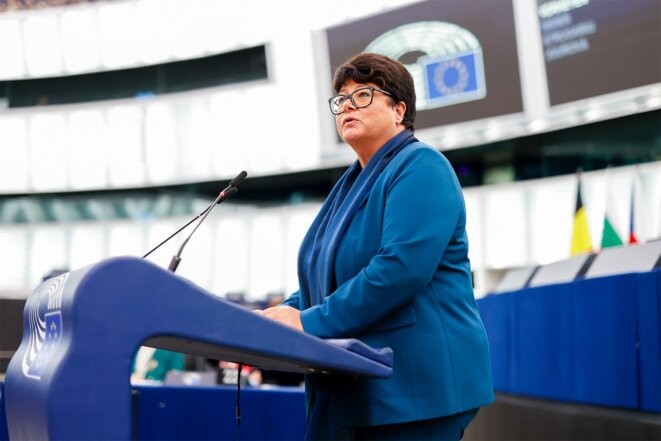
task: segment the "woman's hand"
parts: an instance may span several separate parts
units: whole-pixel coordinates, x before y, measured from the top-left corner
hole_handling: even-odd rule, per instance
[[[303,331],[302,323],[300,319],[300,311],[292,307],[282,305],[284,306],[279,306],[268,308],[264,310],[259,310],[253,311],[277,322],[290,326],[300,331]]]

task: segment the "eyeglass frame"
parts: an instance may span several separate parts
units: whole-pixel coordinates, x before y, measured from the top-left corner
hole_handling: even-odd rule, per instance
[[[332,101],[339,97],[344,97],[344,101],[338,105],[338,109],[345,103],[347,98],[356,109],[365,108],[371,105],[373,101],[375,91],[382,93],[394,99],[396,99],[394,95],[387,91],[371,86],[365,86],[357,89],[350,93],[345,95],[341,94],[333,96],[328,99],[329,106],[332,114],[336,116],[346,112],[343,110],[337,113],[333,112],[333,106]],[[371,98],[369,103],[363,106],[358,106],[352,97],[355,93],[368,88],[371,92]]]

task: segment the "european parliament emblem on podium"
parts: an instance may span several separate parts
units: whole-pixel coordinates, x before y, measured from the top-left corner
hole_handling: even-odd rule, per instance
[[[25,324],[29,329],[29,349],[25,353],[22,360],[22,370],[24,375],[35,380],[40,380],[45,367],[56,353],[62,337],[62,328],[63,324],[61,307],[62,299],[62,291],[69,273],[66,273],[60,276],[47,280],[38,287],[36,295],[30,298],[26,307],[26,311],[28,319]]]

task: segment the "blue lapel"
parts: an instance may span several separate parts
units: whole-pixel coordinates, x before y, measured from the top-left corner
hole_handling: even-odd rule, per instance
[[[368,162],[362,171],[358,161],[354,162],[334,186],[308,231],[299,249],[298,271],[302,305],[301,310],[322,303],[325,297],[335,290],[334,260],[337,247],[344,233],[358,210],[366,200],[377,179],[388,164],[405,146],[417,140],[410,130],[404,130],[386,143]]]

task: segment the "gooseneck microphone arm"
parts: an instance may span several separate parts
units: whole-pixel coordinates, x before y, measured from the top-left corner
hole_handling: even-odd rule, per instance
[[[145,254],[142,258],[145,258],[155,251],[187,227],[193,222],[203,216],[207,212],[211,209],[212,205],[209,206],[209,207],[193,218],[187,223],[178,230],[171,235],[160,243]]]
[[[238,191],[236,188],[247,176],[247,171],[241,171],[228,185],[225,189],[222,190],[217,198],[204,210],[168,237],[141,257],[146,258],[147,257],[187,227],[196,220],[201,219],[200,223],[202,222],[208,213],[215,205],[232,196]],[[230,188],[234,188],[234,191],[230,192]],[[181,253],[180,249],[179,256]],[[195,229],[197,229],[196,225]]]
[[[153,248],[142,257],[143,259],[147,257],[187,227],[196,220],[204,216],[209,211],[218,203],[222,202],[222,198],[220,201],[217,197],[208,207],[175,232]],[[232,187],[236,187],[245,179],[247,175],[247,171],[241,171],[236,177],[232,179],[226,188],[222,190],[220,194],[225,193]],[[226,197],[226,198],[232,196],[232,195]]]
[[[202,217],[196,225],[191,232],[182,243],[176,255],[173,256],[170,262],[168,269],[173,272],[175,272],[181,260],[181,255],[185,246],[197,229],[201,225],[212,210],[216,205],[229,198],[235,195],[238,191],[237,187],[232,186],[228,186],[226,190],[221,191],[210,207],[205,211]]]

